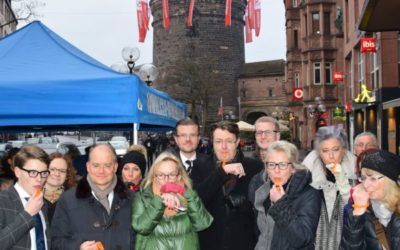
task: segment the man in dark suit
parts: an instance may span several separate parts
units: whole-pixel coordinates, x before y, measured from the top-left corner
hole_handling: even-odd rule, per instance
[[[251,203],[247,198],[249,182],[253,176],[262,170],[263,166],[262,162],[258,160],[245,157],[238,147],[239,141],[239,128],[235,123],[227,121],[218,122],[213,131],[213,139],[214,155],[209,157],[201,164],[201,168],[194,168],[191,175],[193,182],[194,188],[198,193],[207,209],[214,218],[212,225],[204,231],[199,233],[200,245],[201,249],[214,250],[220,249],[241,250],[247,250],[254,249],[256,238],[254,233],[255,221]]]
[[[14,158],[14,167],[15,174],[18,179],[15,185],[4,191],[0,192],[0,249],[24,249],[29,250],[33,249],[40,250],[46,250],[50,249],[49,237],[48,232],[49,227],[47,219],[43,210],[43,193],[40,192],[49,174],[48,167],[50,161],[48,156],[43,150],[38,147],[30,145],[21,148]]]
[[[200,163],[204,160],[205,156],[200,154],[197,154],[196,151],[200,139],[199,130],[199,124],[194,121],[190,119],[183,119],[177,122],[174,138],[179,150],[177,154],[181,160],[183,165],[190,176],[191,176],[192,170],[196,167],[201,167]]]

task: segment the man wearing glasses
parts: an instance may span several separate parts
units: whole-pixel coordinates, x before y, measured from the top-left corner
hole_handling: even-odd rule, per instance
[[[81,179],[76,187],[65,191],[58,202],[52,223],[52,249],[70,249],[91,250],[104,249],[112,249],[129,250],[134,249],[134,234],[131,225],[131,215],[132,193],[116,175],[118,165],[115,151],[110,144],[96,144],[91,148],[88,161],[86,165],[88,174]]]
[[[174,137],[176,143],[179,149],[179,153],[175,152],[181,161],[185,169],[191,178],[193,168],[199,168],[205,160],[205,156],[201,154],[197,154],[196,151],[200,139],[199,130],[199,125],[194,121],[190,119],[183,119],[177,122],[176,131]]]
[[[210,214],[214,217],[214,221],[210,227],[199,234],[201,249],[205,249],[209,250],[220,249],[241,250],[254,249],[255,243],[255,237],[254,233],[255,221],[252,206],[247,197],[247,192],[249,183],[252,177],[263,169],[263,163],[255,159],[245,157],[238,147],[240,139],[239,136],[239,128],[235,123],[227,121],[221,121],[215,125],[213,132],[213,141],[214,155],[209,157],[209,163],[204,165],[200,168],[195,169],[192,176],[194,188],[198,193]]]
[[[263,117],[258,118],[255,123],[255,137],[257,146],[256,153],[256,157],[260,159],[261,161],[265,162],[265,155],[267,151],[270,144],[280,139],[280,134],[279,125],[276,119],[267,116],[263,116]]]
[[[30,145],[22,148],[16,155],[14,159],[15,174],[18,179],[15,185],[4,191],[0,192],[0,235],[1,249],[18,249],[45,250],[50,249],[48,230],[49,227],[47,219],[43,210],[43,194],[41,190],[49,174],[48,167],[50,161],[48,155],[41,148]]]

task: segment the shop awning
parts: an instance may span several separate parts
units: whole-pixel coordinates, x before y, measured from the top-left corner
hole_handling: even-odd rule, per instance
[[[365,1],[359,22],[359,29],[365,31],[371,32],[388,31],[400,31],[400,0],[365,0]]]

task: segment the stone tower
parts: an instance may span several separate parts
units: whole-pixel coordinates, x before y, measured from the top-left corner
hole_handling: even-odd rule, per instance
[[[150,2],[153,18],[154,37],[153,44],[153,62],[160,72],[159,77],[153,86],[168,93],[173,97],[188,104],[189,115],[196,117],[202,123],[215,121],[222,118],[217,116],[218,107],[222,96],[225,114],[237,114],[237,78],[242,72],[244,64],[244,23],[243,18],[246,4],[244,0],[232,0],[232,21],[230,27],[225,27],[224,23],[225,13],[225,0],[196,0],[193,15],[193,26],[189,29],[186,24],[188,12],[189,0],[169,0],[170,29],[163,28],[162,0],[153,0]]]

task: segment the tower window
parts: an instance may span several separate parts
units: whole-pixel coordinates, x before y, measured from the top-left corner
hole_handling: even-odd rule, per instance
[[[320,27],[319,20],[320,22],[320,17],[319,13],[315,12],[316,13],[312,13],[312,30],[313,34],[320,34]]]
[[[314,63],[314,84],[316,85],[320,85],[321,83],[321,67],[320,63]]]

